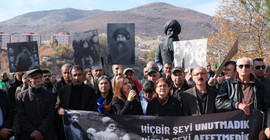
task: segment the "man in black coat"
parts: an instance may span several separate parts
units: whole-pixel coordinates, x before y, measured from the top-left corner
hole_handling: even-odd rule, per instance
[[[97,104],[96,102],[97,98],[95,92],[93,88],[83,83],[84,79],[84,75],[83,70],[81,66],[75,65],[70,70],[71,77],[72,81],[72,84],[66,86],[60,89],[59,95],[58,95],[56,104],[56,108],[58,111],[59,116],[64,114],[64,109],[83,110],[92,111],[96,111],[97,109]]]
[[[222,83],[215,101],[216,107],[218,111],[223,112],[231,111],[236,110],[242,110],[246,115],[250,115],[251,109],[263,111],[264,115],[264,123],[263,128],[259,135],[259,139],[265,139],[264,129],[268,131],[266,134],[270,139],[270,130],[269,132],[270,124],[270,116],[269,112],[270,106],[270,100],[267,88],[263,84],[263,83],[259,81],[254,77],[252,73],[253,69],[253,61],[248,58],[241,58],[237,60],[236,66],[237,65],[236,69],[237,73],[234,77],[226,80]]]
[[[13,117],[13,111],[10,105],[9,99],[8,98],[5,92],[6,91],[4,91],[0,89],[0,118],[2,118],[0,122],[0,140],[8,138],[11,133],[12,130],[10,129],[12,125]]]
[[[186,116],[194,116],[206,114],[215,113],[216,112],[215,101],[216,96],[218,91],[216,89],[212,88],[210,88],[207,84],[207,73],[206,69],[200,66],[196,66],[192,72],[192,76],[193,80],[196,84],[194,87],[189,89],[182,93],[182,102],[184,114]]]
[[[94,88],[84,84],[85,77],[82,66],[76,65],[71,68],[70,69],[70,74],[72,83],[63,87],[60,89],[57,97],[57,101],[55,107],[57,111],[58,115],[64,115],[64,109],[83,110],[92,111],[96,111],[97,109],[97,99]],[[63,136],[63,130],[60,130],[61,135]],[[66,139],[62,137],[61,137],[60,139]]]
[[[164,64],[167,63],[173,64],[174,56],[173,40],[174,41],[179,41],[178,35],[181,33],[181,27],[179,23],[175,20],[174,19],[166,22],[164,26],[165,30],[166,37],[165,41],[157,46],[155,56],[155,61],[158,65],[160,72]]]
[[[71,82],[71,77],[69,71],[70,73],[71,64],[65,63],[67,64],[62,65],[61,69],[61,73],[62,77],[60,81],[56,82],[53,87],[53,91],[52,92],[54,93],[55,97],[55,101],[56,103],[56,99],[59,93],[61,88],[65,86],[70,84]],[[58,115],[54,116],[56,117],[56,123],[55,123],[57,138],[59,140],[65,140],[64,127],[63,129],[62,117]]]
[[[49,91],[42,87],[42,70],[38,69],[33,69],[35,70],[28,71],[27,74],[29,86],[25,91],[18,93],[17,98],[16,97],[18,115],[20,128],[20,134],[18,138],[18,139],[27,140],[38,139],[51,140],[55,138],[53,128],[55,111],[54,108],[54,98],[53,94]]]

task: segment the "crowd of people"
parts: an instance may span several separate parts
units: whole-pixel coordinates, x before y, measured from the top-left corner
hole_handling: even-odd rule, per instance
[[[6,72],[2,74],[1,86],[0,95],[0,139],[6,139],[13,135],[18,139],[26,140],[29,139],[65,139],[61,115],[65,114],[66,109],[93,111],[98,111],[105,114],[130,115],[180,116],[192,116],[236,110],[242,110],[248,116],[251,109],[263,111],[268,119],[268,113],[270,106],[269,90],[270,84],[270,80],[267,73],[269,68],[265,64],[262,58],[258,58],[251,60],[248,58],[241,58],[236,61],[228,61],[225,65],[223,72],[215,78],[215,71],[211,69],[211,63],[206,63],[205,67],[198,66],[190,70],[185,70],[180,67],[175,67],[170,63],[166,63],[160,72],[158,66],[154,61],[147,62],[143,70],[144,76],[141,80],[137,79],[135,71],[131,68],[124,68],[123,65],[112,65],[113,74],[109,76],[105,74],[103,68],[96,70],[85,70],[79,65],[64,64],[61,69],[62,78],[57,82],[54,76],[49,70],[36,69],[25,72],[15,72],[13,77],[9,79]],[[263,139],[269,136],[269,126],[266,119],[264,124],[264,128],[261,132],[259,138]]]
[[[13,77],[10,80],[7,73],[3,73],[0,83],[0,139],[8,139],[12,136],[19,140],[65,140],[69,134],[65,135],[63,124],[62,117],[67,109],[76,110],[95,111],[106,114],[127,115],[181,116],[193,116],[237,110],[242,110],[246,115],[250,115],[251,110],[261,110],[265,116],[263,127],[258,137],[262,140],[270,137],[270,99],[269,95],[270,83],[270,67],[265,65],[263,58],[257,58],[253,60],[246,58],[241,58],[236,61],[227,61],[222,72],[219,76],[211,68],[211,64],[207,63],[203,66],[197,66],[192,69],[183,69],[180,67],[174,67],[173,62],[173,41],[179,41],[178,35],[181,33],[181,25],[175,20],[170,20],[164,25],[166,37],[164,43],[159,44],[157,48],[155,61],[148,62],[143,69],[144,77],[139,80],[136,76],[135,71],[131,68],[126,68],[122,65],[116,64],[112,65],[113,74],[110,76],[106,75],[103,68],[93,70],[85,69],[78,65],[64,64],[61,68],[61,80],[55,81],[57,76],[53,74],[48,70],[35,69],[25,72],[15,72]]]

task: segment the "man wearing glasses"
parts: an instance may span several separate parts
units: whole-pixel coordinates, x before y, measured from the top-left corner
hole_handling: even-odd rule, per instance
[[[266,70],[266,66],[263,59],[261,58],[255,58],[253,61],[254,64],[253,69],[253,73],[256,79],[262,82],[264,85],[268,90],[269,92],[270,86],[270,79],[265,77]]]
[[[268,113],[270,105],[270,101],[268,91],[266,87],[259,81],[254,77],[252,73],[253,69],[253,62],[251,59],[247,58],[241,58],[239,59],[238,59],[236,64],[237,66],[236,70],[237,72],[236,76],[233,78],[228,79],[223,82],[217,95],[215,103],[217,110],[223,112],[237,110],[243,110],[246,115],[250,115],[250,111],[251,109],[263,111],[266,119],[265,118],[264,126],[259,135],[259,139],[263,139],[265,138],[264,129],[269,130],[270,126],[270,122],[267,123],[267,121],[270,121],[270,118],[268,118]]]

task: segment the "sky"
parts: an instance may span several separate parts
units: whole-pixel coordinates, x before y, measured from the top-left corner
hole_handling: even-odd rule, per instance
[[[98,9],[108,11],[116,11],[114,10],[120,11],[129,9],[137,7],[146,4],[154,2],[163,2],[179,7],[189,8],[190,9],[213,16],[216,8],[217,3],[216,0],[163,0],[159,1],[151,0],[0,0],[0,22],[10,19],[25,13],[38,11],[51,10],[67,8],[71,8],[83,10],[91,10]]]

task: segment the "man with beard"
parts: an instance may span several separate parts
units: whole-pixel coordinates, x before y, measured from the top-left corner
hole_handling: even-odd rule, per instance
[[[18,93],[17,97],[16,98],[18,115],[20,128],[20,134],[18,138],[18,139],[25,140],[33,140],[31,139],[39,140],[50,140],[54,139],[54,132],[53,128],[55,111],[54,108],[54,101],[53,94],[49,91],[43,88],[42,85],[42,70],[38,69],[33,69],[35,70],[28,71],[27,74],[29,86],[28,89],[27,89],[22,92]]]
[[[25,68],[27,68],[27,70],[30,70],[35,68],[36,67],[38,66],[35,66],[34,58],[32,54],[30,52],[26,47],[22,47],[22,48],[21,52],[17,55],[15,63],[15,67],[16,66],[18,71],[22,71]]]
[[[128,46],[127,42],[130,38],[130,33],[124,28],[117,28],[113,34],[113,37],[116,42],[117,43],[110,48],[111,62],[113,64],[134,64],[135,60],[135,54],[133,50],[133,49]]]
[[[173,64],[174,56],[174,55],[173,41],[179,41],[178,35],[181,33],[181,27],[179,23],[175,20],[174,19],[166,22],[164,26],[165,30],[166,37],[165,41],[157,46],[155,56],[155,61],[158,65],[160,72],[162,69],[165,64],[165,63],[169,63]]]
[[[182,93],[182,101],[183,111],[185,116],[193,116],[207,114],[214,113],[216,112],[215,101],[217,90],[213,88],[211,88],[207,85],[207,81],[208,77],[207,78],[207,73],[206,69],[200,66],[196,66],[192,72],[192,78],[196,85],[192,88],[189,89]]]
[[[51,74],[49,70],[44,70],[42,71],[43,75],[43,78],[42,79],[44,88],[50,91],[51,92],[52,92],[53,86],[53,85],[50,80],[51,76]]]

